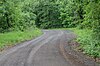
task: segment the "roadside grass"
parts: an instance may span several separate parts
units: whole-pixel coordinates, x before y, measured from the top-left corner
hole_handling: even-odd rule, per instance
[[[23,32],[19,31],[15,31],[6,33],[0,33],[0,50],[2,50],[6,48],[6,47],[10,47],[15,45],[23,41],[30,40],[37,37],[38,36],[42,34],[41,30],[37,29],[32,29],[34,30],[28,30]]]
[[[79,42],[80,45],[79,49],[81,49],[83,53],[87,54],[87,55],[92,56],[93,58],[99,58],[100,59],[100,45],[99,42],[97,40],[95,40],[95,38],[92,38],[92,34],[94,34],[92,33],[92,30],[89,30],[89,29],[78,29],[78,28],[69,28],[69,30],[73,30],[77,36],[77,40],[76,41]],[[100,60],[99,61],[100,62]],[[98,60],[97,60],[98,61]]]

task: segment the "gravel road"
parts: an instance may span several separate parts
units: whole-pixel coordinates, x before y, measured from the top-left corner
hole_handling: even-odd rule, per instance
[[[0,66],[100,66],[98,65],[93,61],[89,59],[88,59],[83,55],[74,51],[70,46],[68,43],[68,42],[74,38],[75,38],[75,36],[71,31],[57,30],[43,30],[44,34],[41,36],[37,38],[30,41],[27,41],[16,46],[7,50],[2,52],[0,55]]]

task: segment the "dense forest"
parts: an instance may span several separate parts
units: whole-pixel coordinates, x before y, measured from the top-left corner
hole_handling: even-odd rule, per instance
[[[82,29],[83,28],[88,28],[92,29],[95,33],[98,32],[99,32],[99,12],[100,14],[99,8],[100,10],[99,4],[99,0],[83,0],[85,1],[81,0],[19,0],[21,1],[15,0],[1,0],[0,3],[0,32],[5,31],[16,30],[20,30],[24,31],[22,30],[27,29],[30,27],[34,27],[35,28],[36,26],[40,28],[58,28],[62,27],[66,28],[71,27],[77,27],[77,26]]]
[[[13,31],[22,31],[27,30],[33,28],[33,29],[36,28],[48,29],[49,28],[73,28],[77,27],[82,30],[85,29],[91,30],[91,33],[89,37],[84,37],[84,40],[77,40],[82,44],[87,44],[87,48],[83,48],[86,53],[95,57],[100,57],[100,52],[99,54],[100,48],[100,15],[100,0],[0,0],[0,31],[1,33]],[[83,39],[82,37],[81,39]]]

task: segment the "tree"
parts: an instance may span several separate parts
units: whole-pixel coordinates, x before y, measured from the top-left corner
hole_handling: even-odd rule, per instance
[[[10,31],[15,30],[21,30],[22,31],[30,28],[31,27],[35,28],[35,18],[36,16],[33,12],[33,10],[34,6],[32,6],[34,2],[35,1],[30,0],[26,1],[28,0],[19,0],[21,1],[15,0],[1,0],[0,3],[1,7],[0,5],[0,32]]]
[[[36,16],[37,14],[36,23],[37,27],[43,28],[47,28],[58,27],[60,26],[59,21],[60,23],[59,15],[60,17],[60,11],[59,13],[58,5],[54,3],[52,2],[54,1],[39,1],[39,4],[36,6],[35,11]]]

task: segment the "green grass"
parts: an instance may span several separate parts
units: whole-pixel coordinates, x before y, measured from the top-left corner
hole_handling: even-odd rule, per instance
[[[77,34],[77,38],[76,42],[77,40],[80,44],[79,50],[80,49],[84,50],[83,51],[83,53],[84,53],[91,56],[95,58],[100,58],[100,43],[99,45],[100,42],[96,40],[94,39],[96,38],[92,38],[92,34],[93,34],[92,30],[86,29],[81,29],[81,30],[76,28],[72,28],[68,30],[72,30],[76,33],[74,34]]]
[[[21,42],[24,41],[32,39],[42,34],[42,32],[38,29],[32,29],[34,30],[23,31],[25,32],[17,31],[5,33],[0,33],[0,49],[3,49],[7,46],[12,46]]]

